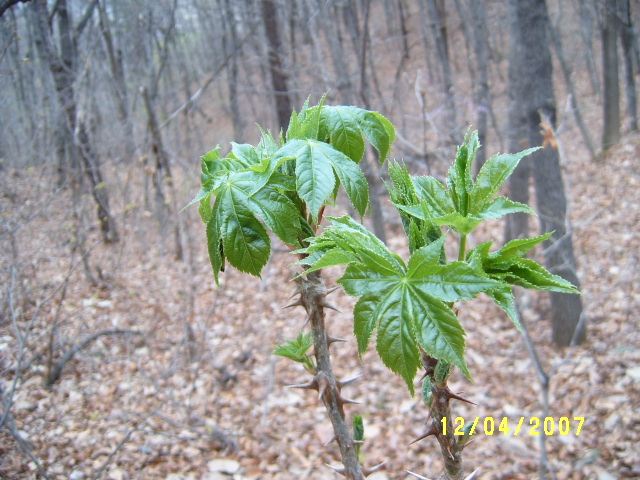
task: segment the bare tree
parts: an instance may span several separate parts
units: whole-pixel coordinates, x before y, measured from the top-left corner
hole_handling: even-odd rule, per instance
[[[75,78],[78,65],[77,48],[77,40],[90,18],[97,4],[97,0],[93,0],[88,6],[83,16],[76,26],[72,26],[71,16],[66,0],[61,0],[56,3],[55,13],[58,19],[59,45],[59,53],[55,50],[51,38],[47,5],[41,2],[34,2],[29,5],[35,22],[37,35],[36,43],[41,52],[41,57],[46,60],[54,80],[56,92],[64,115],[61,117],[63,149],[70,161],[69,173],[72,177],[72,186],[76,189],[76,182],[80,182],[80,171],[82,168],[90,181],[92,195],[96,201],[98,218],[105,242],[118,242],[118,235],[115,220],[110,212],[108,190],[105,184],[98,159],[88,137],[83,120],[78,114],[75,92]],[[59,163],[65,161],[60,158]]]
[[[282,66],[281,52],[282,48],[279,33],[279,23],[277,11],[274,0],[261,0],[262,17],[268,44],[268,60],[279,127],[284,130],[287,128],[292,109],[287,86],[287,76]]]
[[[509,71],[509,86],[510,96],[509,119],[511,129],[509,133],[510,151],[518,151],[524,146],[544,146],[524,161],[524,168],[519,167],[511,184],[511,197],[520,202],[528,190],[530,173],[535,178],[536,198],[542,233],[555,232],[545,244],[545,262],[548,269],[578,286],[571,231],[567,225],[567,205],[558,152],[546,135],[553,135],[548,129],[555,125],[556,113],[552,79],[552,65],[548,34],[550,22],[545,0],[523,0],[509,4],[511,28],[511,49]],[[551,293],[553,341],[560,346],[570,345],[575,333],[579,342],[585,339],[584,331],[576,333],[582,311],[581,298],[576,295]],[[527,235],[528,225],[519,219],[509,218],[506,233],[508,239]],[[541,133],[541,125],[549,126]]]
[[[620,103],[617,42],[618,35],[617,20],[617,0],[603,0],[603,10],[601,24],[602,48],[604,102],[603,103],[603,118],[604,124],[603,128],[602,147],[605,151],[620,140]]]

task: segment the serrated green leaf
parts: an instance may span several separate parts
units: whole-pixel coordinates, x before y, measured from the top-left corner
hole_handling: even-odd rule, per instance
[[[498,197],[489,204],[484,207],[475,217],[481,220],[488,219],[496,219],[508,214],[520,212],[536,215],[535,211],[531,209],[528,205],[513,201],[505,197]]]
[[[337,248],[333,248],[324,252],[314,252],[311,256],[301,260],[296,263],[306,265],[312,265],[312,267],[304,271],[304,275],[305,275],[314,271],[329,267],[341,265],[347,265],[355,260],[355,256],[349,252],[345,252],[344,250]]]
[[[375,272],[387,275],[405,274],[406,267],[402,259],[396,254],[390,251],[383,242],[361,225],[346,215],[338,218],[334,217],[328,217],[331,223],[330,227],[326,229],[322,237],[324,239],[330,239],[338,246],[344,250],[352,252],[358,257],[359,261]]]
[[[438,217],[433,219],[434,223],[441,226],[449,226],[461,235],[467,235],[470,233],[481,223],[482,219],[470,216],[464,216],[458,212],[453,213]]]
[[[332,155],[331,162],[333,168],[348,196],[356,210],[361,216],[365,215],[369,202],[369,189],[367,180],[359,166],[346,156],[344,158]]]
[[[238,160],[244,165],[242,166],[249,167],[254,165],[258,165],[261,163],[262,159],[260,154],[256,148],[249,144],[240,144],[233,142],[231,142],[232,147],[231,154]]]
[[[304,334],[300,332],[296,339],[290,340],[292,339],[286,340],[286,343],[281,345],[277,345],[274,350],[274,354],[280,356],[299,362],[304,362],[307,356],[307,352],[311,347],[313,343],[311,337],[311,333]]]
[[[473,161],[480,146],[477,131],[470,133],[468,131],[463,142],[458,148],[455,160],[448,172],[447,179],[447,185],[449,189],[449,195],[452,199],[458,213],[465,217],[469,214],[469,205],[470,197],[473,187],[473,182],[471,174]]]
[[[465,344],[465,333],[456,315],[448,305],[418,288],[410,287],[413,317],[416,323],[416,334],[418,342],[423,349],[432,357],[455,364],[466,377],[471,378],[464,356]]]
[[[220,228],[218,215],[212,213],[207,223],[206,228],[207,245],[210,261],[216,284],[219,285],[219,278],[218,276],[219,272],[223,270],[224,266],[224,258],[222,250],[222,240],[220,236]]]
[[[543,242],[552,236],[553,232],[550,232],[543,235],[531,238],[521,239],[516,239],[509,242],[497,251],[492,253],[488,257],[492,263],[497,263],[508,260],[515,257],[521,257],[537,245]]]
[[[498,306],[504,311],[514,324],[518,330],[522,333],[522,326],[520,322],[518,314],[515,307],[515,299],[510,287],[506,286],[504,288],[487,291],[486,294],[491,297]]]
[[[293,140],[284,145],[279,151],[283,156],[296,158],[295,172],[297,192],[301,199],[305,201],[313,220],[317,221],[320,210],[333,191],[335,184],[335,178],[332,167],[324,151],[319,149],[318,145],[326,145],[321,142],[306,140]]]
[[[368,349],[369,341],[377,325],[376,325],[379,315],[376,315],[375,312],[379,304],[378,297],[366,295],[359,299],[354,308],[354,334],[356,338],[358,346],[358,352],[360,356]]]
[[[479,271],[483,271],[483,267],[485,262],[488,258],[490,254],[490,248],[494,241],[490,241],[478,245],[469,251],[466,256],[466,260],[470,267],[474,269]]]
[[[579,291],[569,282],[559,276],[552,274],[539,264],[533,260],[525,258],[517,258],[512,260],[508,270],[505,275],[505,279],[508,283],[538,290],[550,291],[562,293],[574,293],[579,294]]]
[[[516,154],[509,154],[497,155],[487,160],[477,175],[471,197],[472,201],[472,208],[471,213],[478,214],[499,190],[508,177],[512,174],[522,158],[538,150],[540,147],[525,150]]]
[[[321,120],[323,131],[328,137],[331,145],[357,163],[363,158],[365,150],[365,144],[362,136],[362,132],[357,120],[350,111],[339,107],[331,107],[327,106],[322,109]]]
[[[293,203],[290,199],[275,190],[269,189],[262,189],[246,199],[247,204],[253,213],[262,218],[267,226],[282,240],[289,245],[299,246],[298,235],[301,227],[298,218],[298,213]]]
[[[347,294],[351,296],[358,297],[371,293],[381,293],[393,287],[389,277],[375,272],[361,265],[350,264],[346,269],[342,277],[337,281],[344,289]],[[401,277],[397,276],[396,281],[400,281]]]
[[[418,177],[413,177],[413,182],[415,186],[416,194],[428,203],[435,216],[439,217],[455,212],[455,207],[452,200],[443,185],[435,178],[428,176],[420,176]]]
[[[454,302],[460,300],[468,300],[481,293],[501,286],[503,284],[498,281],[479,274],[465,262],[452,262],[446,265],[435,265],[430,268],[430,271],[425,271],[426,275],[418,278],[411,278],[409,283],[413,286],[427,292],[432,296],[444,302]]]
[[[335,107],[326,107],[340,110],[345,116],[350,115],[350,119],[355,120],[361,131],[379,153],[379,160],[382,164],[389,153],[390,149],[395,137],[395,129],[391,123],[385,117],[378,113],[351,106],[337,106]]]
[[[444,245],[445,238],[444,236],[432,243],[415,251],[409,260],[407,267],[407,278],[419,278],[424,277],[439,269],[441,266],[439,265]]]
[[[220,230],[224,248],[225,256],[234,267],[241,271],[259,276],[262,269],[267,262],[270,255],[270,239],[265,227],[259,222],[252,212],[244,203],[235,200],[231,189],[225,189],[217,198],[215,208],[220,208]]]
[[[402,304],[403,288],[395,288],[381,299],[381,304],[378,323],[376,348],[384,364],[395,373],[401,376],[405,381],[412,396],[415,394],[413,382],[420,363],[420,354],[416,342],[415,335],[412,331],[412,321],[402,317]]]

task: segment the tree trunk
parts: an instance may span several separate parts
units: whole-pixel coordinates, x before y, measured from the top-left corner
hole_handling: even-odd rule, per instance
[[[509,4],[512,28],[509,84],[510,98],[509,119],[511,126],[510,137],[510,150],[516,151],[529,146],[543,145],[543,137],[540,131],[540,124],[544,116],[554,127],[556,112],[552,79],[552,65],[548,35],[550,24],[545,0],[522,0]],[[556,231],[545,244],[545,264],[550,271],[579,286],[576,274],[571,232],[567,229],[566,218],[567,206],[558,153],[551,145],[545,145],[544,149],[536,152],[522,161],[524,170],[519,167],[516,172],[516,180],[511,182],[511,197],[519,201],[524,190],[528,190],[529,171],[533,170],[535,181],[537,206],[539,213],[541,233]],[[577,295],[553,293],[551,297],[552,303],[552,325],[554,342],[561,346],[570,345],[575,333],[578,343],[585,339],[584,331],[576,333],[582,313],[581,298]],[[507,238],[515,238],[526,232],[507,229]],[[511,228],[521,226],[512,221]]]
[[[133,122],[129,110],[128,99],[124,68],[122,55],[122,51],[115,46],[110,26],[110,21],[103,5],[98,4],[100,27],[104,40],[108,56],[116,102],[118,112],[124,131],[124,143],[126,160],[131,161],[135,155],[135,146]]]
[[[108,191],[105,187],[99,165],[93,156],[93,150],[83,125],[78,123],[78,118],[74,86],[77,61],[76,40],[73,33],[72,24],[66,0],[60,0],[57,5],[58,27],[60,39],[60,55],[55,50],[49,34],[49,15],[45,4],[41,2],[34,2],[29,5],[34,15],[34,21],[38,23],[36,29],[38,47],[42,50],[42,55],[46,60],[53,77],[56,91],[63,113],[59,152],[66,152],[66,158],[70,159],[71,169],[69,173],[72,178],[72,188],[78,189],[80,183],[79,172],[81,159],[87,167],[85,171],[93,188],[92,194],[97,203],[98,220],[106,242],[115,242],[119,240],[115,222],[109,210]],[[91,11],[98,2],[92,1],[75,31],[81,32]],[[98,193],[94,190],[99,185],[102,191]],[[60,167],[69,163],[59,161]],[[96,177],[101,180],[96,183]],[[74,196],[79,194],[75,191]]]
[[[443,79],[443,90],[445,98],[446,114],[446,127],[448,135],[457,142],[455,101],[453,78],[449,53],[447,23],[445,5],[442,0],[426,0],[426,4],[430,21],[431,30],[436,46],[436,50],[442,71]]]
[[[488,41],[487,27],[488,21],[484,4],[484,0],[471,0],[472,13],[473,39],[476,60],[477,80],[474,95],[475,108],[477,109],[477,127],[480,143],[484,145],[486,141],[488,129],[488,116],[492,108],[489,84],[489,72],[488,68],[490,48]],[[483,146],[479,151],[476,157],[476,173],[486,161],[486,150]]]
[[[292,111],[287,85],[287,77],[282,67],[281,52],[281,43],[279,35],[279,29],[276,5],[273,0],[261,0],[262,14],[263,21],[268,43],[268,58],[271,78],[274,91],[274,95],[279,128],[286,132]]]
[[[637,101],[635,79],[633,65],[633,26],[631,14],[631,8],[629,0],[619,0],[620,35],[623,52],[625,83],[625,88],[627,111],[629,118],[629,124],[630,130],[634,131],[638,129]]]
[[[620,137],[620,110],[618,64],[617,39],[617,30],[616,26],[617,18],[617,0],[605,0],[601,32],[602,40],[603,66],[603,82],[604,88],[603,117],[604,123],[602,143],[602,148],[604,152],[619,141]]]

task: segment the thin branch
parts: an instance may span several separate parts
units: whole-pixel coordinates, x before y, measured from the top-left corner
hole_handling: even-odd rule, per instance
[[[47,386],[53,385],[60,377],[63,369],[67,362],[68,362],[80,351],[102,336],[111,335],[142,335],[142,332],[130,330],[105,330],[103,331],[97,332],[87,338],[81,342],[75,345],[67,351],[63,357],[59,360],[52,372],[49,373],[47,381]]]
[[[195,102],[205,91],[227,65],[230,59],[235,55],[237,55],[237,51],[230,52],[216,69],[208,76],[202,86],[184,103],[180,107],[170,114],[166,120],[160,124],[160,129],[164,128],[171,121],[182,112],[187,109],[192,107]],[[248,34],[240,41],[237,47],[239,49],[253,34]]]

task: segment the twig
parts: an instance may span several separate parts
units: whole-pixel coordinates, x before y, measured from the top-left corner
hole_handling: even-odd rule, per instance
[[[111,461],[122,447],[126,444],[133,433],[139,429],[142,424],[146,423],[150,416],[154,415],[156,408],[150,412],[140,421],[132,428],[130,429],[124,437],[117,445],[95,475],[94,474],[93,480],[99,480],[102,476]]]
[[[542,401],[543,415],[546,419],[549,413],[549,398],[550,382],[551,376],[545,372],[527,328],[522,316],[519,304],[517,298],[514,299],[515,309],[519,323],[522,328],[522,337],[530,357],[534,365],[542,391]],[[554,480],[556,479],[555,471],[549,461],[546,445],[546,435],[541,435],[539,439],[540,441],[540,479],[543,480],[546,478],[545,472],[549,472]]]
[[[15,440],[22,451],[35,465],[40,475],[46,480],[50,479],[49,478],[39,459],[31,452],[31,449],[27,443],[22,437],[20,433],[16,428],[10,410],[11,402],[5,399],[3,393],[1,386],[0,387],[0,403],[4,406],[5,410],[3,417],[2,425],[0,427],[7,430]]]
[[[97,332],[87,338],[86,339],[70,348],[58,362],[53,370],[49,373],[46,385],[49,386],[53,385],[60,377],[65,364],[71,360],[78,352],[102,336],[111,335],[142,335],[142,332],[130,330],[106,330]]]

